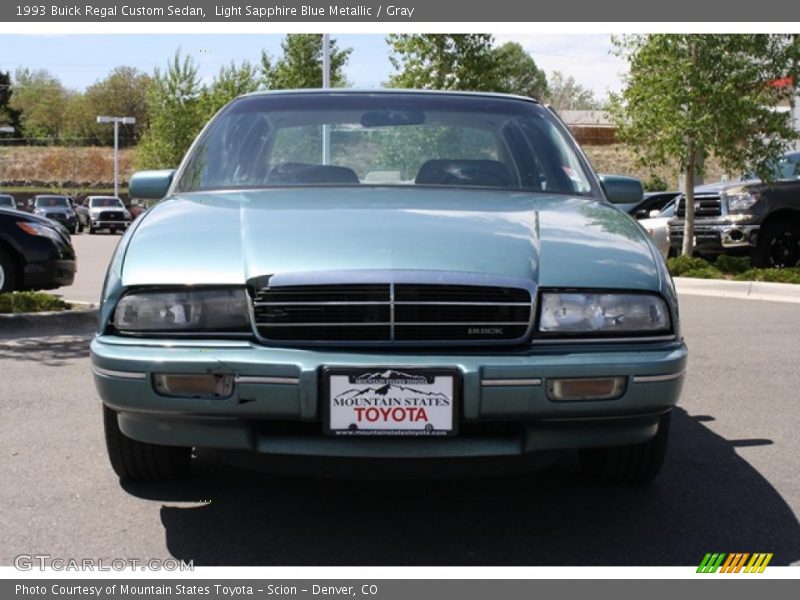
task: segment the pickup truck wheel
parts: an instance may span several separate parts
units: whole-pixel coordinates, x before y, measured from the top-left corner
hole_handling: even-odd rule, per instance
[[[780,268],[800,266],[800,224],[773,222],[766,225],[759,230],[758,243],[752,255],[753,266],[760,268]]]
[[[90,226],[89,225],[88,232],[91,235],[95,234],[96,230],[94,227]]]
[[[584,473],[598,480],[609,483],[624,483],[644,485],[653,481],[660,472],[666,453],[670,425],[671,413],[667,413],[660,418],[657,433],[653,438],[643,443],[632,445],[614,447],[585,449],[579,452],[579,456],[581,467]]]
[[[17,269],[15,264],[11,257],[0,247],[0,292],[7,292],[12,291],[16,288],[17,278]]]
[[[113,469],[120,479],[136,481],[149,481],[162,480],[174,478],[188,471],[191,458],[191,448],[164,446],[146,443],[131,439],[119,429],[116,412],[104,405],[103,407],[105,436],[108,455]]]

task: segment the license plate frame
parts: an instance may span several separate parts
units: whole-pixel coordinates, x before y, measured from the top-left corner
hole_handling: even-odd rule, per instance
[[[390,366],[338,367],[332,366],[322,368],[321,373],[320,400],[324,434],[329,436],[367,438],[433,438],[452,437],[458,435],[458,428],[460,411],[461,375],[458,369],[451,367],[406,367]],[[334,414],[332,381],[332,377],[348,377],[348,385],[368,387],[372,385],[416,385],[422,387],[421,393],[426,393],[423,386],[431,386],[439,378],[451,377],[450,399],[450,428],[427,430],[423,427],[381,429],[376,427],[367,427],[363,429],[345,429],[333,426]],[[375,377],[369,382],[363,381],[363,376],[382,374],[393,373],[391,377]],[[393,374],[407,375],[409,379],[402,379]],[[422,383],[421,378],[432,379],[430,383]],[[362,377],[362,382],[354,381]]]

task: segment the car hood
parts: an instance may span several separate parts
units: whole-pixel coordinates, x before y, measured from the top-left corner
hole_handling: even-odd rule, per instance
[[[758,185],[762,182],[757,179],[747,179],[749,180],[721,181],[695,187],[695,194],[716,194],[720,193],[724,190],[731,188],[739,188],[743,186]]]
[[[530,279],[549,287],[576,286],[603,288],[659,289],[659,273],[647,234],[629,217],[605,201],[576,197],[497,191],[418,188],[308,188],[219,193],[198,193],[168,198],[145,213],[129,237],[121,273],[123,286],[193,284],[241,284],[253,277],[283,273],[356,270],[423,270],[478,273]]]

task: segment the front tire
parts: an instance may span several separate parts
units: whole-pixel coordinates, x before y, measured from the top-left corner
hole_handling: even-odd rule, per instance
[[[16,289],[18,277],[16,264],[14,262],[12,258],[7,252],[0,248],[0,292],[9,292]]]
[[[800,266],[800,224],[788,222],[771,222],[760,229],[758,236],[758,243],[752,255],[752,262],[755,267],[762,268],[780,268]]]
[[[671,412],[660,416],[657,434],[651,439],[640,444],[603,448],[595,448],[580,450],[579,457],[582,471],[587,475],[595,479],[608,483],[621,483],[645,485],[653,481],[659,474],[666,454],[671,418]]]
[[[110,462],[114,471],[120,479],[131,481],[156,481],[176,478],[188,471],[191,459],[191,448],[164,446],[140,442],[125,435],[119,428],[116,412],[104,405],[103,410],[106,445]]]

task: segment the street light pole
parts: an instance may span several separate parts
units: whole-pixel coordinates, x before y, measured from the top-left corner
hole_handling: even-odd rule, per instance
[[[323,34],[322,39],[322,88],[326,89],[330,88],[330,34]],[[328,124],[323,124],[323,135],[322,164],[326,165],[330,164],[330,132]]]
[[[125,124],[135,124],[136,120],[134,117],[97,116],[97,123],[113,123],[114,127],[114,195],[119,198],[119,167],[118,163],[119,143],[119,127],[120,123]]]

